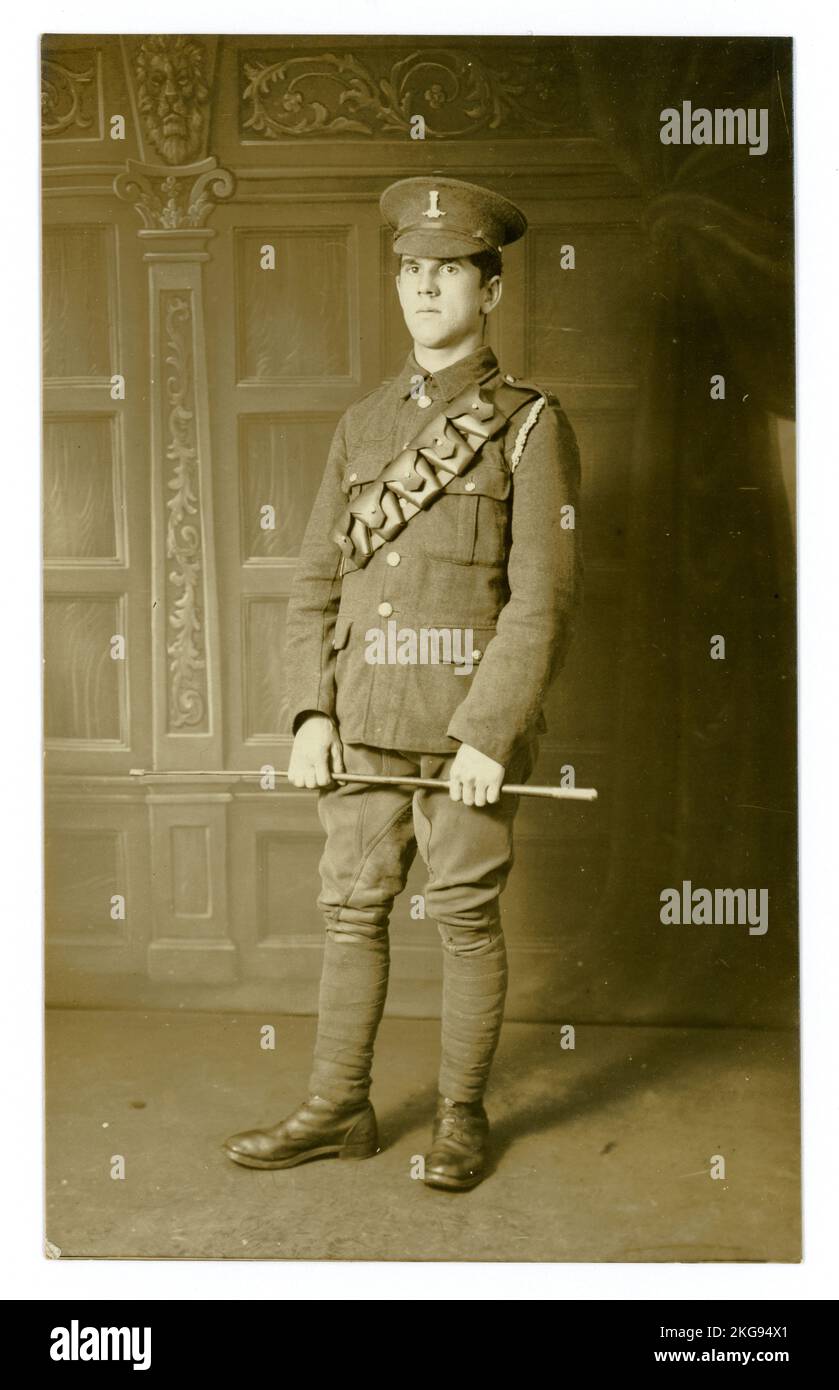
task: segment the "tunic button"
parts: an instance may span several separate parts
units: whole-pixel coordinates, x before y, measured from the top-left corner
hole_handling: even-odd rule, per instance
[[[387,556],[387,562],[390,566],[394,567],[399,565],[401,558],[400,554],[394,551],[390,551]]]
[[[507,382],[512,384],[515,383],[516,378],[510,374],[506,374],[505,378]]]
[[[349,476],[349,480],[352,484],[357,480],[358,476],[357,472],[352,472]]]
[[[430,397],[423,394],[418,399],[417,403],[420,408],[424,409],[430,406],[432,402]]]
[[[476,485],[474,481],[467,481],[465,484],[465,491],[471,492],[475,490]]]
[[[393,611],[392,605],[387,602],[382,602],[378,607],[378,614],[383,617],[388,617],[392,615]]]
[[[482,658],[482,653],[480,649],[476,649],[472,651],[472,661],[478,661]]]

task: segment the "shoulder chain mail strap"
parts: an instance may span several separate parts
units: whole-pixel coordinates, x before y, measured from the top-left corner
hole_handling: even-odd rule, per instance
[[[374,480],[366,484],[338,517],[332,538],[343,553],[343,571],[365,567],[375,550],[398,535],[413,516],[430,505],[454,478],[464,474],[485,442],[499,433],[522,403],[522,392],[501,383],[494,391],[473,385],[451,402],[444,411],[432,418],[398,456],[389,463]],[[530,397],[537,392],[526,388]]]

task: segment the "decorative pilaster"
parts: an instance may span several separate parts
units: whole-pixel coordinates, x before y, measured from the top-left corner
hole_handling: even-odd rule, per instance
[[[211,55],[201,39],[179,36],[153,36],[127,41],[126,60],[145,162],[130,160],[114,182],[115,195],[133,205],[141,222],[137,235],[148,270],[149,352],[153,771],[183,771],[185,777],[147,784],[151,833],[154,930],[148,965],[152,978],[218,983],[235,978],[235,948],[229,936],[227,889],[224,871],[229,796],[222,786],[207,794],[190,785],[189,772],[223,765],[219,635],[208,380],[203,297],[203,268],[214,232],[206,225],[217,202],[233,193],[234,177],[206,152]]]
[[[155,769],[188,770],[222,765],[218,616],[215,570],[209,402],[203,312],[202,264],[210,257],[206,246],[214,234],[205,224],[218,198],[231,195],[234,178],[211,157],[196,165],[171,167],[130,162],[115,181],[116,195],[133,203],[144,224],[138,232],[148,267],[151,409],[151,470],[153,717]]]

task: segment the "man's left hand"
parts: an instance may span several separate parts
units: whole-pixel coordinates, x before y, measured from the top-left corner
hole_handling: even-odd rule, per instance
[[[466,743],[460,745],[449,774],[451,800],[479,807],[498,802],[505,771],[503,766]]]

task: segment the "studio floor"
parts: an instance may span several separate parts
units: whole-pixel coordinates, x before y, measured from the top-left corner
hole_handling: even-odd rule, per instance
[[[470,1193],[447,1193],[428,1188],[411,1174],[428,1145],[435,1100],[439,1022],[385,1018],[378,1039],[372,1096],[379,1120],[381,1153],[361,1163],[322,1159],[285,1171],[255,1171],[236,1166],[223,1155],[220,1142],[233,1131],[276,1123],[305,1097],[315,1026],[314,1018],[176,1012],[49,1010],[47,1017],[47,1236],[54,1258],[628,1262],[797,1261],[801,1256],[797,1036],[785,1031],[578,1026],[573,1050],[563,1047],[560,1026],[506,1022],[486,1102],[494,1139],[490,1176]],[[275,1027],[275,1049],[259,1046],[265,1024]],[[716,1155],[725,1161],[725,1177],[710,1177]]]

